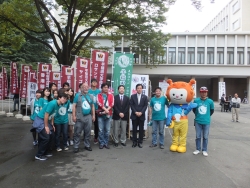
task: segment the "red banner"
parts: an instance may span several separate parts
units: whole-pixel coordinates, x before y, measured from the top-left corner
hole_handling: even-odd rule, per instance
[[[50,74],[50,84],[52,82],[56,84],[57,84],[57,88],[59,88],[60,90],[61,86],[61,72],[55,72],[51,71]]]
[[[18,78],[18,66],[16,62],[11,62],[11,69],[10,73],[11,71],[10,88],[10,93],[15,94],[19,93],[19,89]]]
[[[61,68],[61,82],[62,84],[66,82],[68,82],[70,86],[70,87],[74,89],[74,80],[75,82],[74,75],[74,68],[72,68],[68,66],[62,65]]]
[[[37,83],[37,71],[35,70],[30,70],[29,81],[30,82]]]
[[[38,66],[38,80],[37,85],[38,83],[38,88],[39,90],[43,90],[45,87],[49,87],[50,79],[49,81],[50,77],[50,73],[52,70],[52,65],[50,64],[45,64],[39,63]]]
[[[5,97],[8,97],[8,82],[7,71],[5,67],[4,66],[2,70],[3,74],[3,84],[4,92],[3,92]]]
[[[81,83],[88,83],[89,86],[90,84],[90,59],[86,58],[84,58],[78,57],[76,60],[76,86],[77,86]]]
[[[20,92],[20,98],[25,98],[27,97],[28,81],[29,77],[29,73],[32,69],[32,67],[28,65],[22,65],[21,68],[21,77]]]
[[[101,51],[99,50],[93,50],[92,53],[92,57],[91,74],[91,78],[93,78],[97,79],[98,83],[97,88],[101,88],[100,87],[102,83],[106,82],[107,69],[108,63],[108,52]]]
[[[1,71],[0,74],[0,100],[3,100],[4,98],[3,94],[4,96],[4,90],[3,87],[4,89],[3,84],[4,86],[3,81],[3,75]]]

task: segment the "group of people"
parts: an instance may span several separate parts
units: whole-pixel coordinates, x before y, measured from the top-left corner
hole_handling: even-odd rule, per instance
[[[230,110],[228,111],[232,112],[232,122],[239,122],[239,111],[240,107],[241,99],[239,98],[237,93],[235,93],[233,99],[230,94],[229,97],[225,97],[225,94],[222,95],[221,98],[220,104],[222,109],[225,111],[225,105],[227,104],[227,108],[226,110]]]
[[[142,91],[143,87],[141,83],[136,85],[136,94],[132,94],[130,98],[124,94],[126,87],[121,84],[117,89],[120,94],[113,96],[109,91],[109,85],[106,83],[101,84],[101,89],[97,89],[97,80],[92,78],[90,89],[87,83],[79,84],[79,91],[74,96],[74,90],[70,88],[68,83],[64,83],[62,88],[58,90],[55,83],[51,83],[49,88],[44,88],[43,91],[37,91],[36,96],[31,106],[32,112],[31,119],[33,120],[32,129],[34,141],[33,144],[38,146],[38,150],[35,156],[36,160],[47,160],[47,158],[52,156],[52,152],[54,145],[58,152],[69,150],[69,145],[72,145],[75,153],[79,152],[80,138],[83,131],[85,150],[92,151],[90,142],[92,122],[94,126],[94,144],[99,144],[99,149],[110,149],[109,143],[110,127],[111,117],[113,120],[113,146],[118,148],[119,142],[124,148],[126,145],[126,138],[127,126],[129,118],[129,109],[131,109],[130,119],[132,120],[133,143],[132,147],[143,148],[144,123],[147,115],[146,111],[148,107],[148,97]],[[159,134],[159,148],[164,150],[164,135],[166,115],[165,108],[170,104],[166,97],[161,95],[162,91],[160,87],[155,88],[155,96],[150,99],[149,118],[152,122],[152,143],[149,147],[154,147],[158,146],[158,141],[157,137]],[[206,102],[207,108],[206,113],[193,109],[196,116],[195,122],[196,132],[196,147],[198,151],[202,150],[207,151],[207,143],[209,130],[210,118],[213,112],[213,104],[212,100],[207,98],[207,90],[200,93],[206,93],[200,99],[195,101],[198,105]],[[203,145],[201,148],[201,139],[203,135]],[[35,138],[38,132],[38,140]],[[193,154],[198,154],[196,150]],[[136,135],[139,131],[139,137]],[[62,144],[60,142],[62,135]]]

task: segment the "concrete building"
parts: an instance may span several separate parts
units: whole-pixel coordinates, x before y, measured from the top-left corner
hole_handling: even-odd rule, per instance
[[[246,31],[250,31],[250,23],[248,19],[250,15],[250,1],[248,0],[232,0],[214,17],[202,31],[205,32],[224,32],[226,31],[231,32]]]

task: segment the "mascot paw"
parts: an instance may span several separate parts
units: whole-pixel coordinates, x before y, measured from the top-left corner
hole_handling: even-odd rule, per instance
[[[170,147],[170,151],[176,152],[178,147],[177,145],[171,145]]]
[[[173,128],[174,126],[174,121],[172,121],[168,128]]]
[[[181,153],[185,153],[186,151],[186,147],[180,146],[177,148],[177,152]]]

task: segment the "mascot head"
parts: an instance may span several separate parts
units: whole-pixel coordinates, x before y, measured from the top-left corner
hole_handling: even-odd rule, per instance
[[[195,80],[193,79],[191,79],[189,83],[184,82],[180,81],[176,82],[172,82],[172,80],[170,79],[168,79],[167,82],[169,85],[166,94],[167,98],[172,102],[170,103],[177,104],[186,104],[192,101],[195,94],[193,89],[192,85],[195,84]]]

